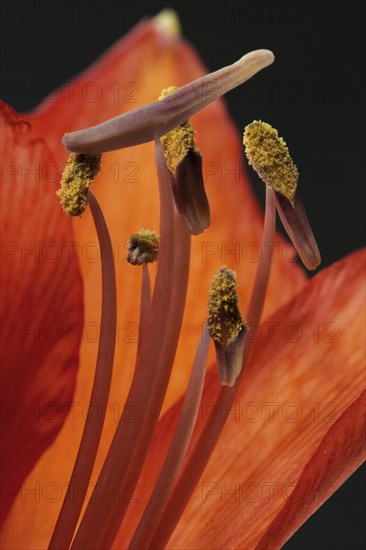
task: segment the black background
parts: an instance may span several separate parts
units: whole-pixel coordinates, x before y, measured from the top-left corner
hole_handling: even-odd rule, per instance
[[[36,106],[46,94],[77,74],[144,16],[153,15],[169,5],[179,13],[184,36],[195,46],[209,70],[214,70],[233,62],[246,52],[258,48],[270,48],[276,55],[275,64],[261,73],[250,83],[225,97],[239,131],[255,118],[270,122],[286,140],[300,171],[300,183],[304,200],[323,258],[321,269],[364,244],[365,231],[364,220],[365,188],[364,35],[365,5],[363,1],[320,1],[316,2],[244,1],[118,1],[72,2],[53,0],[47,2],[15,1],[2,1],[1,9],[2,71],[1,98],[22,113]],[[338,549],[357,550],[365,547],[364,521],[365,497],[363,475],[360,469],[299,531],[285,546],[285,550],[316,549]],[[254,191],[263,203],[263,188],[252,173]]]

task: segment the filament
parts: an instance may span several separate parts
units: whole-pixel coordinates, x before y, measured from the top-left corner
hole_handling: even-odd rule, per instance
[[[178,481],[155,533],[148,548],[164,548],[172,534],[189,501],[215,447],[225,423],[219,415],[212,415],[206,424]],[[220,392],[215,405],[220,410],[229,410],[233,404],[245,366],[249,359],[254,339],[250,337],[252,331],[259,322],[263,309],[269,279],[274,241],[276,213],[274,192],[270,188],[266,188],[266,203],[264,227],[262,237],[262,251],[268,246],[268,254],[262,254],[257,268],[256,276],[247,315],[248,323],[250,327],[244,346],[242,372],[234,386],[230,387],[225,386]]]
[[[205,325],[198,344],[194,364],[179,420],[173,439],[155,487],[129,547],[130,550],[137,550],[148,547],[156,527],[164,511],[165,506],[172,491],[191,438],[198,412],[203,389],[209,346],[210,340],[207,333],[207,326]]]
[[[141,294],[140,317],[139,326],[138,347],[140,348],[143,337],[144,332],[146,328],[149,313],[151,305],[151,284],[149,270],[147,263],[142,263],[142,275]]]
[[[150,389],[150,395],[152,399],[146,425],[140,427],[141,432],[145,431],[145,436],[141,435],[135,455],[130,457],[130,466],[126,476],[126,488],[134,487],[137,483],[153,434],[161,410],[176,352],[184,313],[188,283],[191,242],[191,236],[177,212],[175,212],[174,224],[175,228],[174,267],[170,283],[173,287],[171,302],[166,316],[168,320],[165,334],[160,334],[160,341],[163,341],[163,351],[160,365],[155,367],[158,371],[155,383]],[[104,550],[110,548],[122,522],[128,506],[129,494],[126,490],[119,495],[117,506],[105,532],[105,536],[100,547]],[[162,309],[165,305],[161,304]],[[161,255],[162,250],[160,245]]]
[[[168,325],[168,317],[166,313],[172,300],[172,277],[174,261],[174,208],[169,175],[161,149],[160,140],[156,140],[156,153],[161,208],[160,221],[160,250],[163,251],[160,256],[149,317],[137,360],[135,375],[131,387],[124,410],[89,504],[86,510],[75,538],[72,549],[96,548],[100,547],[105,531],[110,535],[113,531],[109,523],[114,516],[117,503],[122,505],[122,514],[127,503],[122,502],[126,488],[131,492],[130,473],[131,464],[138,471],[142,467],[141,460],[146,451],[159,415],[161,406],[156,400],[157,395],[154,389],[160,382],[163,349],[162,338],[166,333]],[[128,423],[126,420],[131,402],[139,413],[139,423]],[[103,541],[103,549],[108,546]]]
[[[83,504],[95,461],[104,422],[110,389],[115,348],[116,316],[116,285],[115,266],[111,241],[105,219],[96,198],[89,189],[88,200],[97,232],[101,251],[102,279],[102,297],[101,328],[97,361],[90,403],[82,437],[70,481],[50,543],[49,550],[65,550],[70,545]],[[94,416],[96,407],[98,414]]]

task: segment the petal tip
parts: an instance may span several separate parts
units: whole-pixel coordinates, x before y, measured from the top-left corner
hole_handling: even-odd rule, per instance
[[[170,40],[174,40],[181,37],[181,26],[180,21],[178,15],[174,9],[166,8],[156,15],[153,19],[153,23],[158,33],[159,33]]]

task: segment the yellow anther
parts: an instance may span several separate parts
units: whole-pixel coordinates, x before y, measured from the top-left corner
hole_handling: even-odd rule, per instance
[[[186,156],[190,150],[200,153],[194,139],[195,133],[189,121],[186,121],[169,132],[160,138],[166,162],[169,169],[175,177],[176,169],[179,164]],[[175,86],[171,86],[162,90],[159,100],[161,100],[179,89]]]
[[[159,235],[154,231],[142,229],[140,231],[131,235],[128,242],[128,252],[127,261],[134,265],[140,265],[144,263],[153,262],[157,260],[158,255]]]
[[[101,158],[102,154],[86,154],[74,153],[70,155],[62,176],[60,189],[56,193],[59,198],[64,212],[69,216],[80,216],[84,211],[87,205],[87,191],[94,178],[100,170]]]
[[[287,146],[284,140],[278,136],[277,130],[267,123],[260,121],[254,121],[245,128],[243,139],[245,147],[245,152],[249,162],[260,177],[268,186],[285,196],[291,203],[294,208],[294,199],[299,175],[298,170],[291,157]]]
[[[208,331],[213,340],[220,343],[225,349],[235,340],[242,329],[246,326],[241,316],[238,305],[238,299],[236,277],[236,272],[223,266],[216,275],[212,279],[208,305]]]

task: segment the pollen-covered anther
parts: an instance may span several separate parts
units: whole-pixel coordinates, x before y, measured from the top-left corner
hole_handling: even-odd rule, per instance
[[[100,170],[102,154],[86,154],[72,153],[69,157],[62,176],[60,189],[56,193],[59,198],[64,212],[69,216],[80,216],[86,208],[87,204],[87,193],[91,183]]]
[[[186,121],[164,135],[160,138],[167,166],[175,177],[177,168],[180,163],[187,155],[189,151],[193,151],[199,154],[199,150],[195,142],[195,133],[189,121]],[[159,100],[163,99],[174,92],[178,90],[178,87],[171,86],[162,90]]]
[[[245,128],[243,139],[245,150],[249,163],[268,186],[285,196],[291,203],[293,207],[295,206],[294,199],[297,187],[299,174],[298,170],[291,157],[287,146],[284,140],[278,136],[278,132],[270,124],[260,121],[254,121]]]
[[[187,120],[175,127],[160,138],[162,148],[166,165],[169,171],[175,203],[178,211],[184,221],[189,232],[194,235],[198,235],[208,228],[210,224],[210,209],[204,186],[202,171],[202,158],[195,141],[195,133],[189,121]],[[170,86],[162,91],[158,101],[161,101],[178,91],[178,87]]]
[[[236,277],[236,272],[223,266],[213,278],[211,284],[211,289],[209,295],[208,309],[209,313],[208,318],[208,331],[213,340],[218,342],[225,348],[235,340],[239,333],[245,325],[243,321],[239,310]]]
[[[236,277],[236,273],[224,266],[219,271],[214,277],[211,283],[211,289],[209,294],[208,311],[208,332],[214,341],[220,381],[223,385],[232,386],[241,370],[242,360],[242,353],[247,327],[241,316],[238,305],[238,299]]]
[[[128,250],[127,261],[134,265],[139,265],[156,261],[158,256],[159,236],[155,231],[142,229],[140,231],[132,234],[129,239],[128,244]]]

